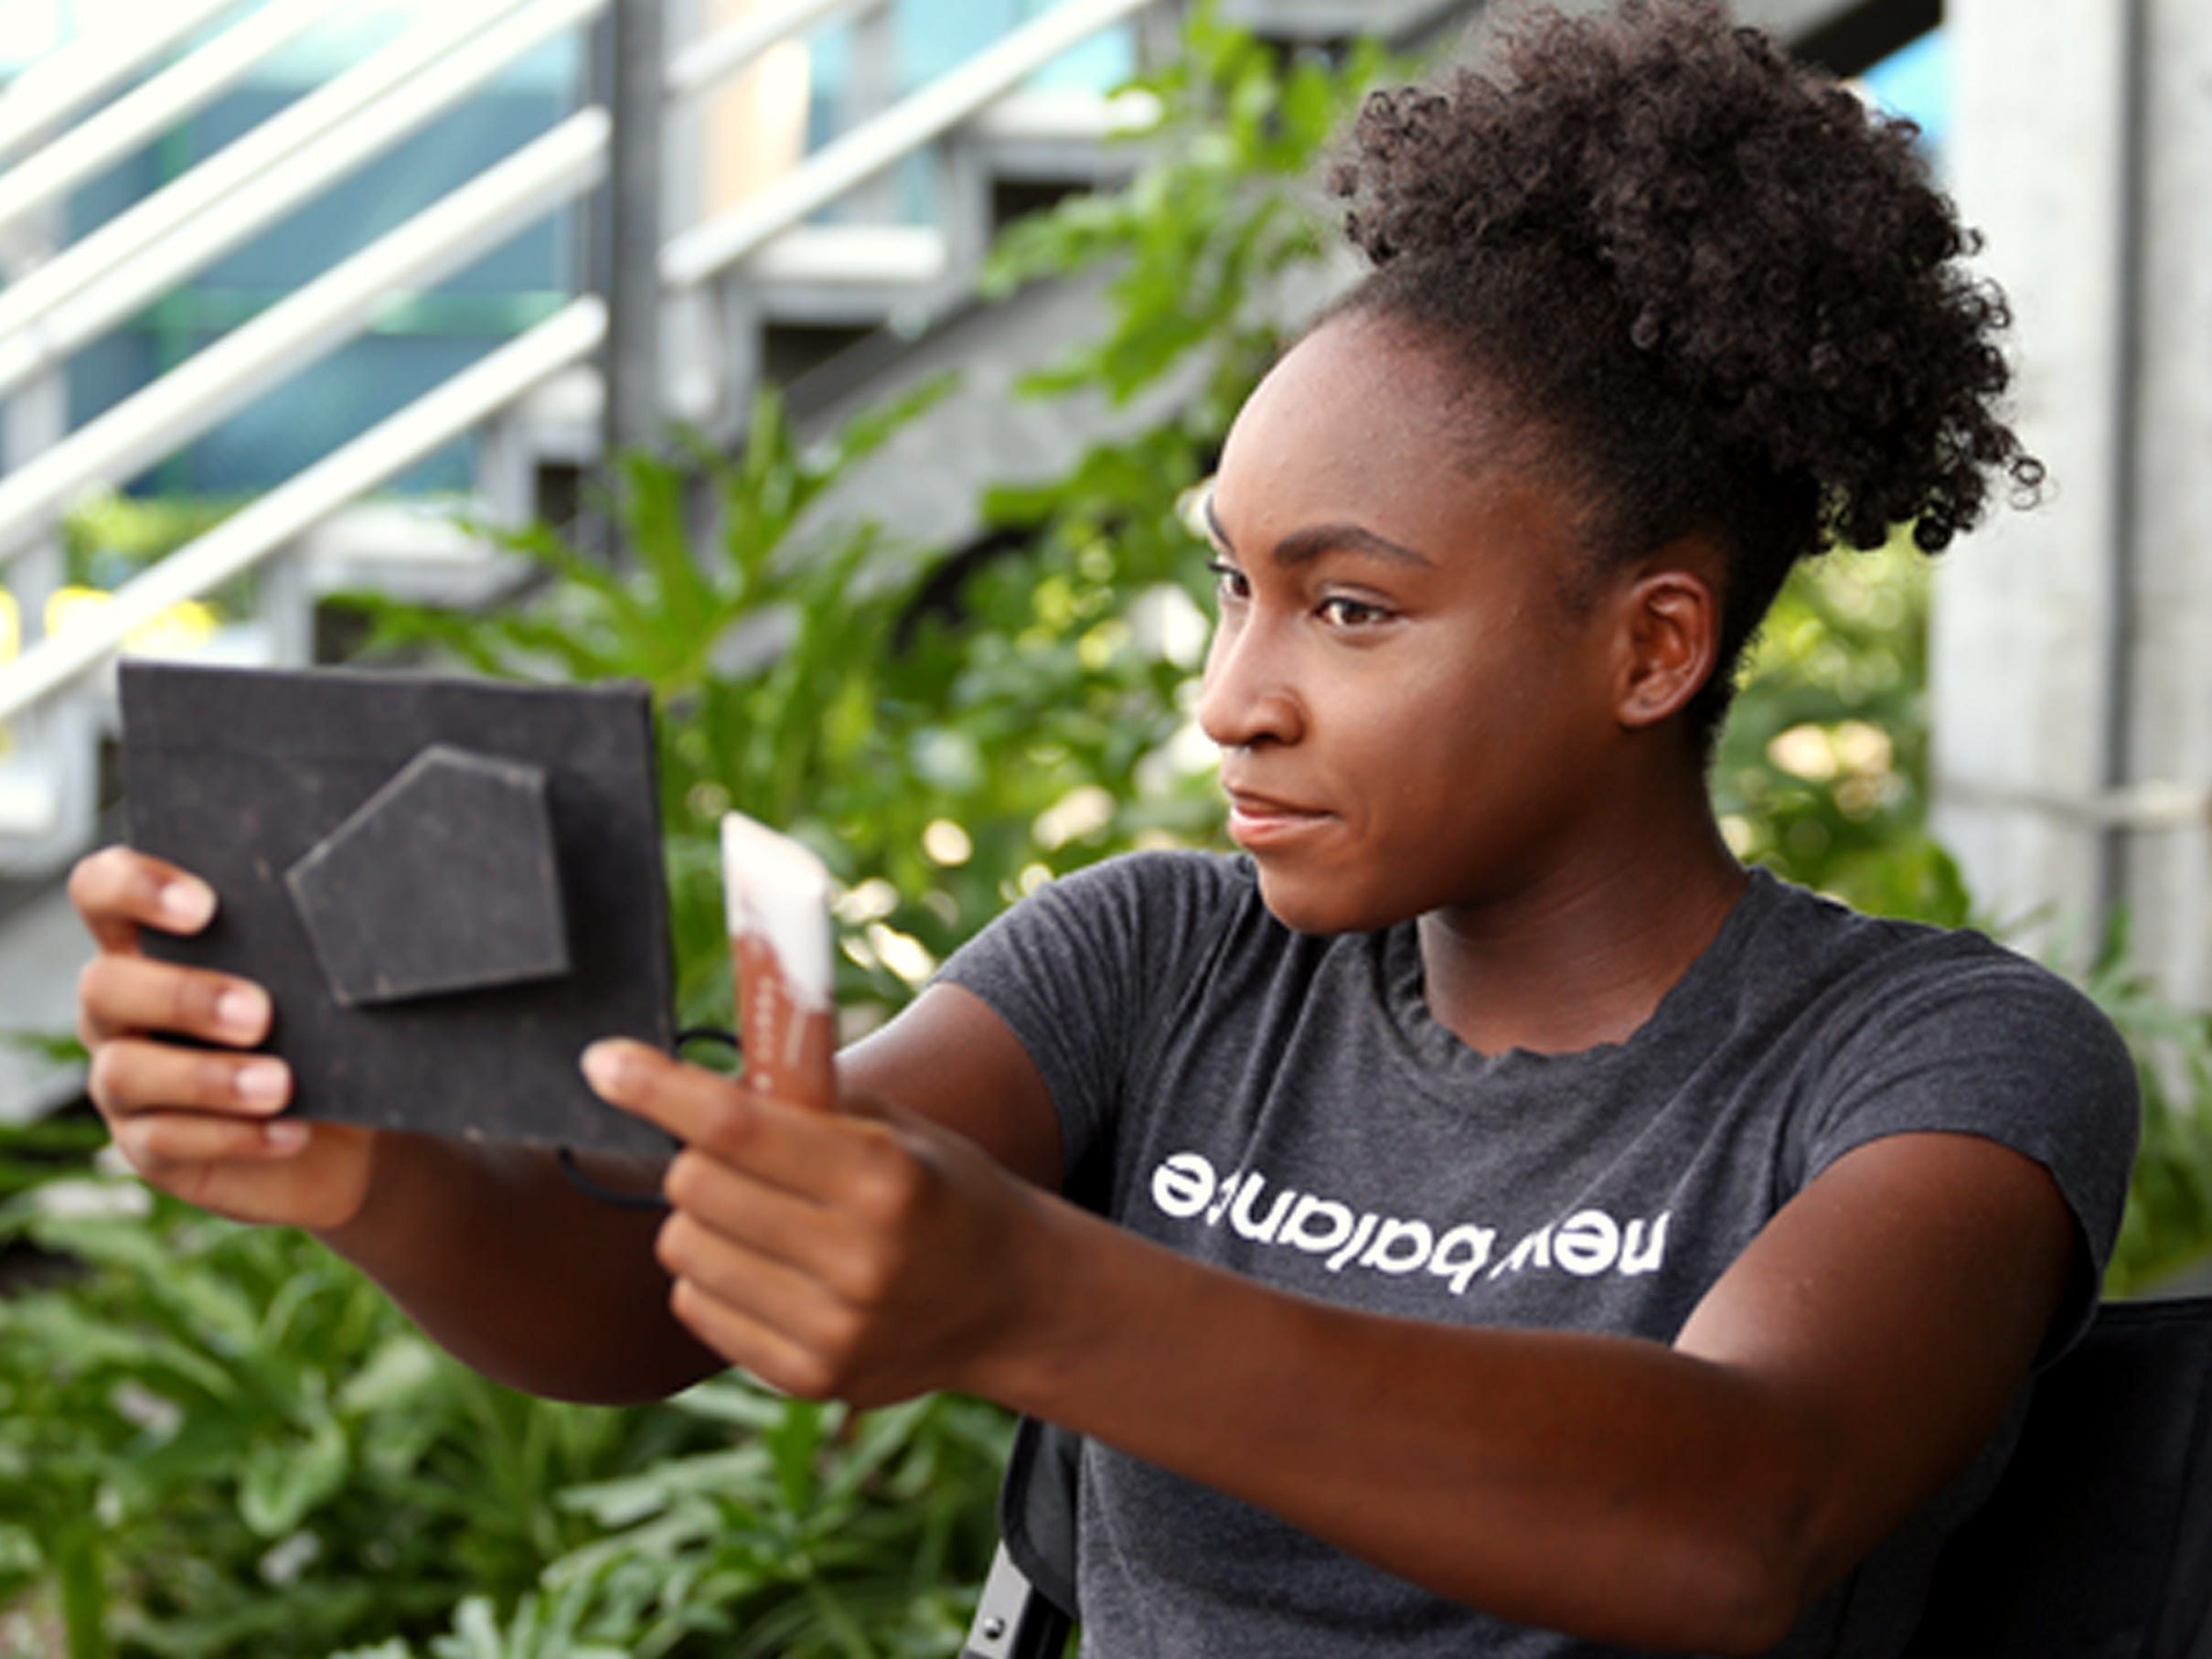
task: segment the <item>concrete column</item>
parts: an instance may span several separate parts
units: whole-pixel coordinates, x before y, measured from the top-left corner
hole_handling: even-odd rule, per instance
[[[623,451],[649,448],[658,437],[662,417],[659,273],[666,92],[665,0],[613,0],[593,36],[594,91],[612,115],[614,129],[607,177],[599,193],[593,284],[606,297],[611,319],[603,358],[606,389],[603,417],[603,456],[610,460]]]
[[[2203,371],[2212,350],[2212,17],[2197,0],[1950,0],[1948,16],[1959,77],[1950,178],[1963,215],[1989,237],[1982,267],[2004,285],[2015,311],[2019,430],[2051,471],[2046,504],[2033,513],[2004,512],[1940,562],[1931,670],[1937,830],[1961,856],[1972,891],[2001,917],[2043,909],[2079,927],[2119,902],[2132,910],[2141,965],[2158,973],[2175,995],[2203,1001],[2212,977],[2212,848],[2200,799],[2212,774],[2212,397]]]
[[[2183,999],[2197,1006],[2212,1002],[2212,16],[2197,0],[2161,0],[2147,16],[2141,270],[2146,299],[2138,382],[2142,412],[2137,426],[2134,582],[2130,659],[2132,717],[2126,759],[2131,778],[2171,787],[2178,827],[2131,837],[2122,868],[2124,894],[2133,913],[2140,956]]]

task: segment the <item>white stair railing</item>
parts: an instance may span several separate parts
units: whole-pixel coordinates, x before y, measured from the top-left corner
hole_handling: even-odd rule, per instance
[[[394,477],[445,444],[468,433],[556,373],[585,359],[605,336],[606,314],[602,301],[586,295],[396,412],[122,586],[92,623],[42,640],[13,663],[0,667],[0,724],[11,720],[75,683],[118,654],[133,633],[180,603],[200,598],[251,573],[335,511]]]
[[[40,535],[54,516],[93,485],[119,483],[209,428],[269,386],[362,331],[398,291],[436,281],[596,183],[604,169],[609,123],[604,111],[588,108],[218,341],[0,481],[0,563]]]
[[[699,286],[741,262],[771,241],[950,131],[1074,47],[1159,2],[1155,0],[1065,0],[874,119],[833,141],[799,167],[754,197],[672,240],[662,252],[661,273],[666,286],[678,291]]]
[[[0,230],[70,190],[205,107],[268,57],[328,15],[328,0],[274,0],[190,56],[183,59],[0,175]]]
[[[170,0],[167,5],[144,12],[123,43],[84,37],[71,42],[27,68],[0,93],[0,161],[23,149],[155,60],[222,12],[234,8],[241,0]]]
[[[272,166],[354,117],[528,0],[456,0],[451,9],[437,11],[396,41],[266,120],[234,143],[76,242],[0,293],[0,337],[39,319],[46,311],[180,229],[233,192],[248,191]]]
[[[168,187],[206,201],[200,210],[182,217],[165,206],[152,216],[153,229],[95,249],[90,237],[35,273],[38,288],[12,306],[16,289],[0,293],[0,397],[43,369],[53,367],[263,229],[420,129],[528,51],[593,16],[606,0],[503,0],[509,16],[456,45],[443,29],[433,53],[418,45],[377,78],[390,86],[385,95],[287,153],[274,153],[253,172],[252,187],[216,192],[198,182],[198,173],[226,161],[237,144]],[[66,265],[67,285],[48,274]],[[165,235],[158,227],[171,218],[176,223]],[[240,144],[261,139],[259,129]]]

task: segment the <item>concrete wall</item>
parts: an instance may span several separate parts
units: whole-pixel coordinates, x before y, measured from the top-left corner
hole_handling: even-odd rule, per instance
[[[2127,759],[2131,777],[2167,783],[2201,802],[2212,783],[2212,10],[2197,0],[2163,0],[2150,10],[2144,48],[2148,65],[2142,272],[2147,301],[2138,383],[2142,412],[2134,466],[2135,581],[2129,658],[2132,718]],[[2197,804],[2186,830],[2136,836],[2128,848],[2123,874],[2145,961],[2162,969],[2178,993],[2196,1004],[2212,1003],[2212,814]]]
[[[2078,926],[2117,900],[2133,912],[2141,959],[2182,997],[2205,1001],[2212,961],[2212,855],[2203,812],[2185,805],[2212,779],[2212,392],[2204,372],[2212,356],[2212,15],[2198,0],[1952,0],[1948,14],[1958,78],[1950,171],[1963,215],[1988,234],[1984,267],[2011,295],[2017,321],[2019,429],[2052,475],[2046,502],[2034,513],[2005,512],[1946,558],[1938,581],[1932,675],[1938,830],[1962,857],[1973,891],[2001,916],[2046,908]]]

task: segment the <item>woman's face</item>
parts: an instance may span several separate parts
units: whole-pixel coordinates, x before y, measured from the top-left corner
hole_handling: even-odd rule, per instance
[[[1571,500],[1561,485],[1511,455],[1512,432],[1468,401],[1469,393],[1404,333],[1353,313],[1331,320],[1288,353],[1244,408],[1229,437],[1208,508],[1221,575],[1218,626],[1207,663],[1199,721],[1221,749],[1232,837],[1255,857],[1266,902],[1286,924],[1309,933],[1374,928],[1442,908],[1486,904],[1525,893],[1587,857],[1621,741],[1617,605],[1569,606],[1563,594],[1576,555]]]

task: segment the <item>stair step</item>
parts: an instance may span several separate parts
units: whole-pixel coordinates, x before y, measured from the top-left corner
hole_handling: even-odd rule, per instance
[[[509,416],[527,435],[526,449],[537,459],[579,469],[595,465],[599,457],[605,384],[598,368],[582,364],[550,377],[516,404]]]
[[[800,225],[775,239],[751,261],[747,268],[763,284],[916,284],[939,278],[946,268],[947,252],[943,233],[929,226],[852,225]]]
[[[367,502],[341,510],[303,539],[298,551],[305,561],[309,591],[318,594],[347,590],[372,590],[392,598],[415,603],[473,606],[495,598],[530,566],[527,558],[466,529],[458,519],[484,509],[470,501],[456,499],[444,502]]]
[[[741,280],[757,292],[763,314],[769,321],[818,326],[867,326],[881,322],[940,289],[951,273],[952,262],[947,236],[933,226],[858,225],[798,226],[775,240],[744,265]]]
[[[967,126],[965,135],[985,148],[990,171],[1003,180],[1028,183],[1086,183],[1111,178],[1133,170],[1138,156],[1126,136],[1148,128],[1159,118],[1159,100],[1149,92],[1132,90],[1107,98],[1071,90],[1018,91],[984,109]]]

